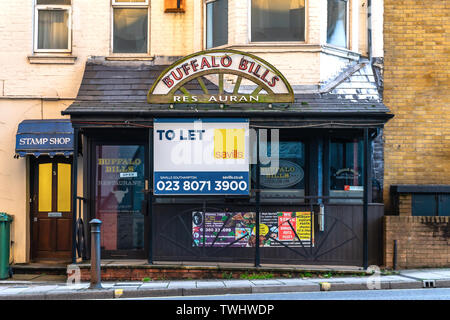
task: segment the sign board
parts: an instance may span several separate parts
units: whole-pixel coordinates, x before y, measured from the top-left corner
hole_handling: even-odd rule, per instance
[[[53,134],[21,134],[16,136],[16,150],[24,151],[29,150],[73,150],[73,134],[59,133],[55,133]]]
[[[249,195],[249,124],[248,119],[205,119],[155,119],[154,124],[154,195]]]
[[[192,232],[193,242],[192,246],[199,247],[255,247],[256,243],[256,234],[255,230],[256,220],[256,216],[255,212],[204,212],[196,211],[192,213]],[[314,215],[309,212],[260,212],[260,245],[263,247],[309,247],[314,246]]]
[[[294,102],[294,96],[292,88],[284,77],[274,66],[260,58],[247,53],[228,49],[226,50],[212,50],[196,53],[177,61],[162,72],[148,93],[148,103],[201,103],[220,104],[253,103]],[[214,90],[206,85],[207,81],[204,76],[217,75],[217,83],[214,83]],[[249,82],[253,88],[251,92],[240,91],[242,80]],[[191,82],[202,92],[189,92],[187,84]],[[224,84],[226,79],[232,82],[231,78],[235,78],[232,88],[227,91]]]

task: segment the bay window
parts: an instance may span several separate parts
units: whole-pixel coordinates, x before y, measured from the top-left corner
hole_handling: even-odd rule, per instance
[[[305,41],[305,0],[280,0],[276,1],[266,0],[251,0],[251,42],[279,41]]]
[[[212,1],[206,1],[206,47],[207,49],[227,44],[228,42],[228,0],[216,0]]]
[[[348,11],[348,0],[328,0],[327,5],[327,43],[340,47],[346,48],[347,46]]]

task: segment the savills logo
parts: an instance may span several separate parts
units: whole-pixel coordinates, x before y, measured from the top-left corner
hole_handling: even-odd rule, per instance
[[[244,159],[245,155],[245,129],[214,129],[214,159]]]

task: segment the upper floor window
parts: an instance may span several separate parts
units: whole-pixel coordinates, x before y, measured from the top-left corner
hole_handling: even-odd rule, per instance
[[[305,41],[305,0],[279,0],[275,1],[267,0],[251,0],[251,41],[255,42],[274,41]]]
[[[148,6],[148,0],[113,0],[113,28],[112,43],[113,53],[148,53],[148,17],[149,13]]]
[[[70,28],[71,22],[71,0],[36,0],[35,5],[35,27],[34,52],[71,52],[71,32]]]
[[[228,0],[215,0],[211,1],[206,1],[206,47],[207,49],[227,44],[228,42]]]
[[[348,0],[328,0],[327,9],[327,43],[337,46],[347,48],[347,40],[348,8]]]

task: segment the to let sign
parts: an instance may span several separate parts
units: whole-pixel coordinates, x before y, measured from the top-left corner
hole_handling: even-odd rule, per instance
[[[217,119],[205,118],[203,119],[155,119],[154,126],[154,195],[249,195],[249,124],[248,119]]]

